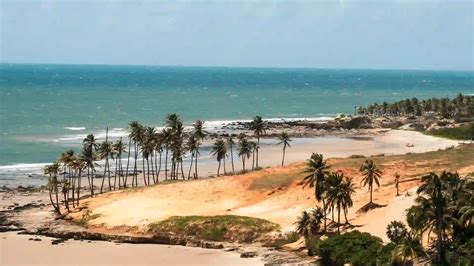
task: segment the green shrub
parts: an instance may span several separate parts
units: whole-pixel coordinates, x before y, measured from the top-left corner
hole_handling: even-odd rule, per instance
[[[222,241],[248,243],[252,242],[265,234],[273,231],[279,229],[278,225],[263,219],[243,216],[229,215],[218,215],[216,216],[172,216],[165,220],[149,224],[147,232],[151,234],[166,233],[170,233],[197,237],[199,239],[215,241]]]
[[[362,233],[356,230],[331,237],[327,239],[320,241],[315,250],[315,254],[321,257],[322,265],[344,265],[345,263],[349,263],[355,266],[360,265],[376,265],[379,251],[383,248],[382,240],[380,238],[373,236],[368,233]]]

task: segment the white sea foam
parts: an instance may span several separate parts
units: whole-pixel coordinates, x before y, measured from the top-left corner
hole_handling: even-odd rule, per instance
[[[0,166],[0,172],[17,171],[26,171],[39,170],[43,168],[47,163],[20,163],[18,164],[6,165]]]
[[[81,131],[86,129],[86,127],[63,127],[66,129],[74,131]]]

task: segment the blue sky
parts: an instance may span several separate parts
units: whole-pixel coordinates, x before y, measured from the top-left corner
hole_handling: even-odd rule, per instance
[[[301,1],[257,1],[253,0],[207,1],[140,1],[84,0],[42,1],[0,0],[1,62],[91,64],[196,65],[213,66],[296,67],[335,68],[418,69],[474,70],[473,39],[474,1],[462,0],[387,0],[357,1],[353,0]]]

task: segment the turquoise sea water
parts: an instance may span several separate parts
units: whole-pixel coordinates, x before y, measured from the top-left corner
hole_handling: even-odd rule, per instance
[[[474,72],[372,70],[292,69],[178,67],[128,66],[52,65],[0,64],[0,172],[39,167],[38,163],[50,162],[56,158],[59,152],[69,148],[78,148],[85,134],[94,133],[102,137],[106,126],[110,126],[112,135],[123,136],[129,121],[137,120],[150,125],[161,126],[166,113],[177,112],[188,123],[196,119],[211,121],[208,125],[217,125],[223,120],[238,120],[249,119],[255,115],[261,115],[265,118],[303,118],[330,117],[342,113],[352,113],[355,105],[364,105],[377,101],[393,101],[409,97],[421,98],[454,96],[458,93],[474,94]]]

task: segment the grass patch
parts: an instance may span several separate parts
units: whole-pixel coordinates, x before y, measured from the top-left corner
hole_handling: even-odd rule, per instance
[[[474,135],[474,123],[470,123],[470,124],[463,125],[459,127],[451,128],[443,128],[432,130],[423,131],[424,134],[455,140],[470,140]]]
[[[173,216],[165,220],[148,225],[147,232],[153,234],[165,232],[183,235],[195,236],[200,239],[214,241],[220,241],[246,243],[250,243],[262,236],[279,228],[279,225],[273,223],[263,219],[243,216],[229,215],[219,215],[217,216]]]
[[[102,215],[98,214],[92,214],[91,210],[87,209],[82,215],[82,218],[78,220],[73,220],[74,223],[78,225],[83,227],[87,227],[88,223],[88,222],[92,220],[100,217]]]
[[[296,242],[301,237],[295,232],[291,232],[281,236],[283,237],[273,239],[263,244],[264,247],[282,248],[284,245]]]
[[[255,190],[270,190],[288,186],[296,179],[302,180],[306,174],[301,172],[304,170],[302,169],[299,171],[294,173],[282,174],[271,174],[259,177],[254,179],[250,185],[250,189]]]

